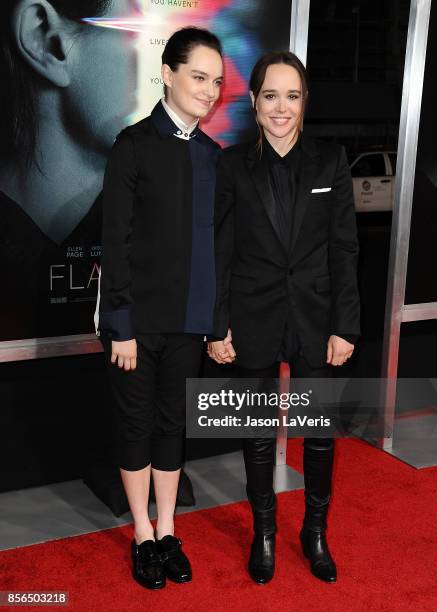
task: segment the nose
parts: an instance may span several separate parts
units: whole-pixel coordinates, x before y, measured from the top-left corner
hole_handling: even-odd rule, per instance
[[[282,113],[286,112],[286,104],[283,98],[281,97],[278,98],[277,108],[277,112],[281,112]]]
[[[215,97],[214,83],[211,81],[206,81],[206,92],[209,98],[212,99]]]

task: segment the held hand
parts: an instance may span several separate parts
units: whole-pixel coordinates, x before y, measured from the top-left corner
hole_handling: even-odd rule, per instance
[[[236,354],[233,348],[232,343],[232,334],[230,328],[226,337],[223,341],[208,342],[208,355],[218,363],[220,364],[231,363],[235,360]]]
[[[227,335],[223,342],[224,342],[225,345],[232,343],[232,334],[231,329],[228,329]]]
[[[112,341],[112,348],[111,363],[117,364],[119,368],[123,368],[127,371],[136,369],[137,359],[137,348],[136,339],[118,342],[119,341]]]
[[[354,350],[354,345],[348,342],[342,338],[335,335],[331,335],[328,341],[327,350],[327,363],[328,363],[334,366],[340,366],[344,364],[351,356]]]
[[[231,329],[228,329],[228,332],[226,337],[223,342],[225,347],[228,349],[228,355],[234,360],[236,356],[236,353],[233,347],[232,342],[232,334]]]

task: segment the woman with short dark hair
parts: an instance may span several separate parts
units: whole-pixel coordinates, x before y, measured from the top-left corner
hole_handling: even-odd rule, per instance
[[[232,331],[232,343],[209,342],[209,355],[219,363],[235,362],[238,378],[275,379],[279,377],[279,362],[285,361],[291,364],[291,376],[295,378],[326,378],[331,376],[333,366],[341,366],[352,355],[359,332],[359,300],[356,271],[358,249],[352,183],[344,149],[334,144],[314,140],[301,132],[308,91],[308,81],[305,68],[297,57],[288,51],[265,54],[254,66],[250,81],[250,94],[260,133],[258,140],[226,149],[218,169],[215,217],[217,284],[217,297],[214,334],[222,339]],[[320,437],[305,437],[304,444],[305,516],[300,536],[303,552],[310,559],[312,574],[328,583],[336,580],[336,567],[326,541],[326,521],[331,493],[334,440],[319,431]],[[247,493],[253,512],[255,533],[249,560],[249,573],[256,583],[265,583],[273,578],[275,563],[275,494],[273,488],[274,438],[248,438],[243,441],[247,481]]]
[[[103,193],[103,248],[99,326],[105,351],[107,367],[115,400],[118,437],[118,458],[123,482],[134,521],[135,537],[132,543],[133,576],[143,586],[153,589],[163,588],[166,578],[181,583],[191,580],[191,567],[174,532],[174,510],[184,447],[185,407],[185,380],[199,375],[204,336],[212,332],[215,291],[215,274],[213,240],[213,218],[216,163],[220,147],[199,129],[199,120],[210,112],[219,97],[223,76],[221,49],[218,39],[207,30],[183,27],[169,38],[163,54],[162,77],[165,84],[165,96],[155,107],[149,117],[123,130],[115,142],[106,170]],[[153,477],[158,516],[155,532],[148,516],[149,484]]]

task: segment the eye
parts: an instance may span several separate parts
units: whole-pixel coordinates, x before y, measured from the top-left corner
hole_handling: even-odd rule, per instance
[[[216,81],[215,84],[216,86],[221,87],[223,85],[223,81]]]
[[[294,100],[299,99],[299,96],[296,94],[290,94],[289,97],[289,99]]]
[[[204,81],[204,77],[200,75],[197,75],[193,77],[196,79],[202,81]]]
[[[265,97],[265,99],[270,100],[272,100],[274,98],[274,94],[266,94]]]

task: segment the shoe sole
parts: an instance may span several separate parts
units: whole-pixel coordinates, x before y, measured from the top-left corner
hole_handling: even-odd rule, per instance
[[[147,584],[138,579],[133,573],[132,576],[136,583],[143,587],[144,588],[146,588],[150,590],[159,590],[163,589],[166,586],[165,581],[162,585],[152,586]]]
[[[268,584],[274,577],[274,571],[273,569],[273,574],[270,578],[266,579],[256,579],[251,572],[251,571],[248,567],[247,569],[248,573],[253,582],[260,585]]]
[[[176,579],[166,574],[166,578],[174,583],[180,584],[187,583],[192,581],[192,577],[190,577],[186,579]]]
[[[250,576],[252,580],[255,584],[262,585],[268,584],[273,579],[266,580],[262,580],[262,581],[254,579],[252,576]]]

